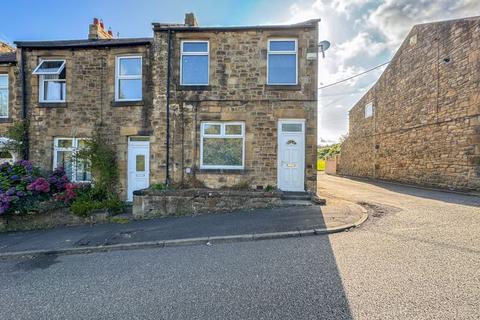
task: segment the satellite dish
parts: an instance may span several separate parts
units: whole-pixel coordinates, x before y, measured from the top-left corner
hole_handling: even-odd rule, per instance
[[[324,40],[319,43],[320,52],[321,50],[322,54],[322,58],[325,58],[325,52],[330,46],[330,42],[326,40]]]

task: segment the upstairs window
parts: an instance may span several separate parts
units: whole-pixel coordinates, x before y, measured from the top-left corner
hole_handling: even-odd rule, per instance
[[[272,85],[296,85],[298,76],[297,67],[297,39],[278,39],[272,40],[271,38],[268,42],[267,73],[267,84]]]
[[[65,60],[42,60],[33,72],[34,75],[39,75],[39,102],[66,102],[66,79]]]
[[[6,74],[0,74],[0,118],[8,118],[8,100],[9,96],[8,83],[8,75]]]
[[[86,139],[70,138],[54,138],[54,160],[53,169],[60,167],[64,168],[65,171],[70,180],[74,182],[91,182],[91,175],[90,164],[86,160],[78,158],[77,155],[78,151],[85,147],[85,143]]]
[[[180,81],[181,85],[209,85],[209,41],[197,41],[181,41],[181,52],[180,75]]]
[[[245,131],[243,122],[205,122],[201,124],[201,169],[244,169],[244,141]]]
[[[365,118],[368,118],[373,116],[374,110],[373,103],[371,102],[367,104],[366,104],[364,108],[364,114]]]
[[[115,96],[115,101],[138,101],[142,100],[142,57],[138,56],[125,56],[123,57],[117,57],[116,62]]]

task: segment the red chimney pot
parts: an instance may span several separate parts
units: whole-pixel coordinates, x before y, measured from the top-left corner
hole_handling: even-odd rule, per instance
[[[104,26],[103,20],[100,20],[100,25],[103,30]]]
[[[113,33],[111,29],[109,29],[108,32],[109,35],[112,36],[113,36]]]
[[[99,21],[98,18],[94,17],[93,20],[93,24],[98,25]]]

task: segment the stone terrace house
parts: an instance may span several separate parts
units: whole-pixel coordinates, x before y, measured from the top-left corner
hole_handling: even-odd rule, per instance
[[[350,125],[349,136],[342,148],[340,174],[360,176],[447,188],[480,190],[480,17],[464,19],[417,25],[413,28],[387,68],[378,81],[350,111]]]
[[[35,163],[49,169],[60,165],[66,167],[74,181],[87,181],[91,179],[88,167],[74,155],[102,124],[101,134],[114,144],[117,151],[120,170],[120,190],[127,200],[131,200],[133,191],[147,187],[153,183],[203,183],[212,188],[244,184],[259,189],[274,186],[286,191],[316,191],[316,146],[318,19],[293,25],[229,27],[199,27],[193,14],[187,14],[185,24],[153,24],[154,38],[116,39],[96,18],[90,27],[88,40],[42,41],[16,42],[16,56],[6,68],[0,63],[0,76],[9,73],[8,114],[0,130],[25,116],[29,122],[28,156]]]
[[[13,48],[4,43],[0,42],[0,162],[9,161],[14,161],[18,159],[19,155],[14,155],[6,151],[2,151],[1,148],[7,140],[3,137],[13,121],[19,120],[21,116],[20,111],[20,105],[15,101],[18,101],[17,96],[19,92],[18,87],[18,70],[16,62],[16,54]]]

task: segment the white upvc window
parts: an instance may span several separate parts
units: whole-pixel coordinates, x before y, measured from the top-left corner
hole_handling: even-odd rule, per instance
[[[272,85],[294,85],[298,84],[298,43],[297,39],[268,39],[267,62],[267,84]]]
[[[244,169],[245,147],[245,127],[243,122],[201,122],[200,165],[200,169]]]
[[[65,68],[66,64],[65,60],[43,59],[32,73],[39,76],[39,102],[66,102],[66,70]]]
[[[142,56],[120,56],[116,58],[115,85],[115,101],[140,101],[143,99],[142,92]]]
[[[190,86],[209,85],[209,41],[203,40],[185,40],[181,42],[181,50],[180,73],[180,84],[183,85]]]
[[[365,118],[368,118],[373,116],[374,111],[374,107],[372,102],[366,104],[364,108],[364,114]]]
[[[59,137],[54,139],[54,146],[53,169],[60,167],[63,167],[71,182],[91,182],[91,175],[90,164],[86,160],[78,158],[77,155],[78,151],[85,147],[85,141],[88,139],[74,138],[64,138]]]
[[[0,74],[0,118],[8,118],[9,110],[9,87],[8,74]]]

